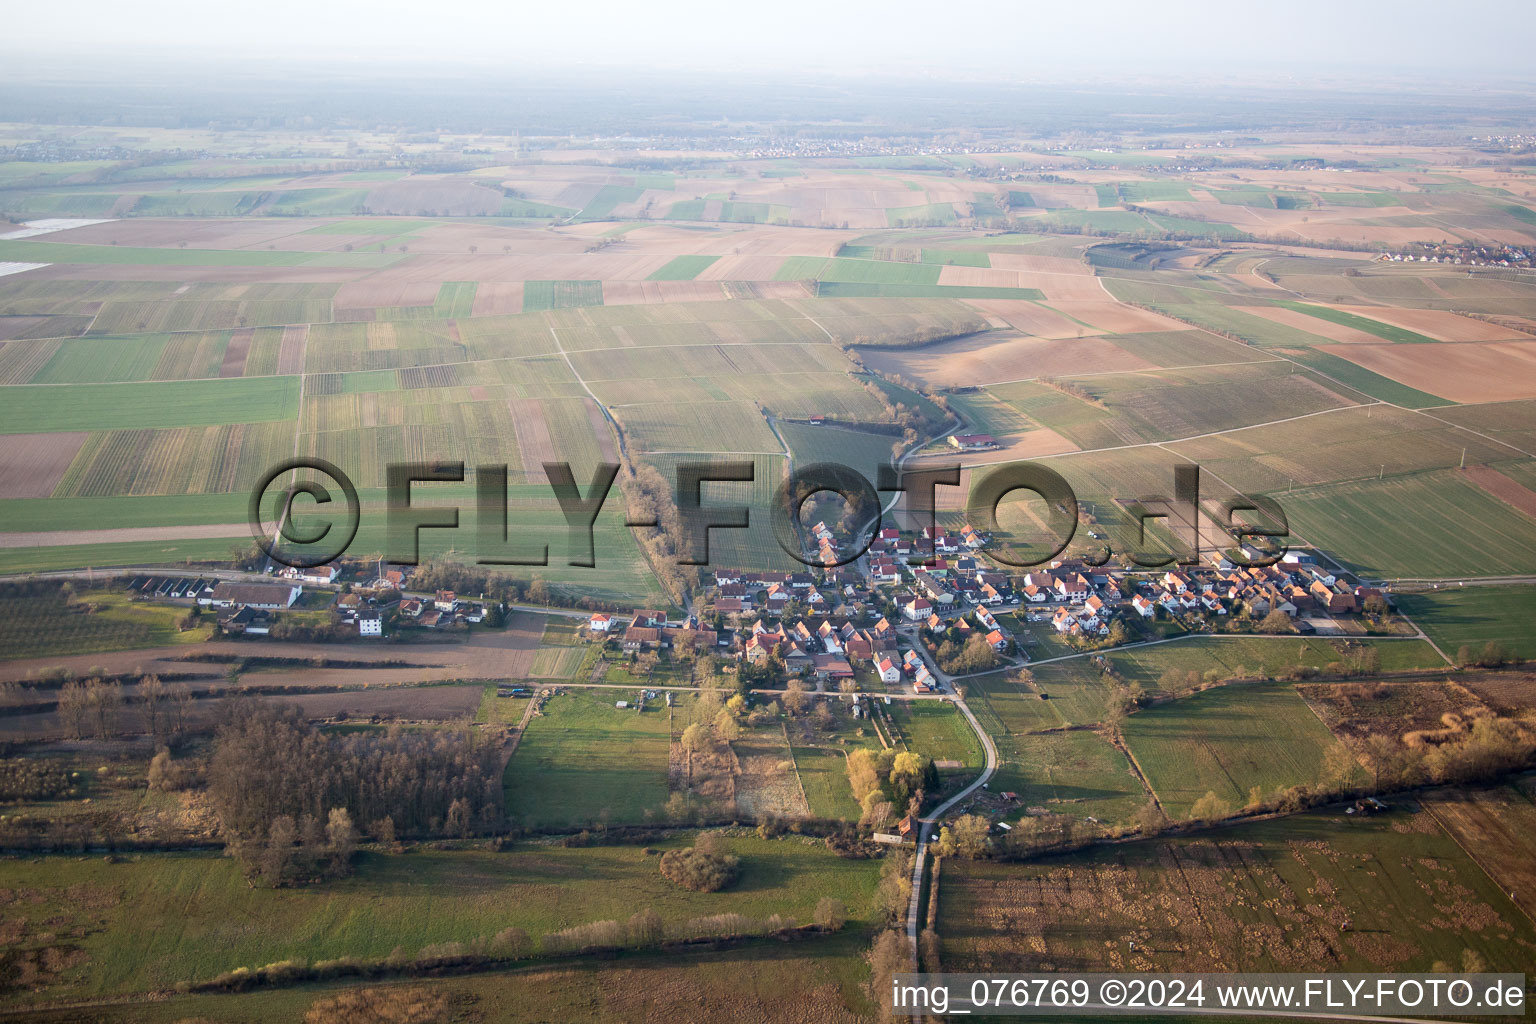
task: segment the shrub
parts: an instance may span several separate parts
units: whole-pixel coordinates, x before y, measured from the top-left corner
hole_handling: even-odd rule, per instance
[[[822,928],[835,931],[842,928],[847,919],[847,909],[841,901],[830,897],[824,897],[818,903],[815,909],[813,919],[815,924]]]
[[[660,871],[667,879],[684,888],[700,892],[718,891],[733,883],[739,875],[740,861],[733,855],[716,851],[705,844],[706,837],[701,836],[699,845],[665,852],[660,861]]]
[[[450,1007],[447,995],[422,987],[393,987],[384,988],[352,989],[319,999],[311,1005],[304,1018],[305,1024],[433,1024],[450,1019]]]

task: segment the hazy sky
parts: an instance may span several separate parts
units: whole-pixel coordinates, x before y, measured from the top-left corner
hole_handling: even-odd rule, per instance
[[[1358,72],[1371,70],[1478,71],[1502,78],[1536,78],[1531,43],[1536,37],[1536,2],[1529,0],[1447,3],[1442,0],[1293,0],[1264,4],[1246,0],[970,0],[966,2],[783,0],[754,4],[717,0],[503,0],[272,0],[238,5],[206,0],[76,0],[64,4],[8,0],[0,52],[41,56],[184,53],[199,57],[241,54],[253,57],[328,55],[368,61],[419,59],[452,67],[493,62],[511,68],[588,63],[702,69],[771,67],[954,73],[1026,79],[1041,71],[1079,65],[1102,70],[1230,69]]]

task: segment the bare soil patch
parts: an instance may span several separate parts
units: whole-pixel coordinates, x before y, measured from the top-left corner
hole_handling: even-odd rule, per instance
[[[1073,321],[1055,310],[1028,300],[1004,299],[972,299],[964,301],[973,307],[1027,335],[1046,338],[1074,338],[1098,332]]]
[[[220,377],[236,377],[243,376],[246,362],[254,333],[252,328],[233,331],[228,342],[219,373]]]
[[[1150,369],[1154,365],[1098,336],[1061,340],[1026,337],[1005,332],[993,332],[908,351],[866,349],[860,356],[872,367],[921,381],[936,387],[974,385],[1098,371]]]
[[[781,745],[740,741],[734,744],[739,762],[739,774],[736,780],[735,800],[740,813],[754,817],[766,814],[787,818],[808,817],[810,812],[801,790],[789,751]]]
[[[477,285],[472,310],[474,316],[484,316],[522,312],[524,285],[522,281],[482,281]]]
[[[1358,344],[1379,345],[1384,342],[1381,337],[1353,327],[1335,323],[1294,310],[1280,307],[1260,306],[1236,307],[1239,311],[1342,344]]]
[[[88,436],[88,431],[9,435],[5,440],[4,454],[0,456],[0,495],[9,498],[37,498],[50,496]]]
[[[292,325],[284,328],[284,334],[280,344],[277,365],[277,373],[281,375],[302,373],[304,367],[309,329],[309,325]]]
[[[372,309],[378,307],[391,307],[432,306],[436,299],[440,284],[435,280],[409,280],[403,279],[381,280],[371,277],[360,281],[345,283],[337,289],[332,303],[339,309]]]
[[[1477,466],[1469,467],[1462,472],[1481,489],[1528,516],[1536,518],[1536,492],[1491,467]]]
[[[0,533],[0,549],[9,549],[94,544],[111,544],[141,542],[172,542],[185,540],[248,537],[250,533],[249,524],[202,524],[158,527],[130,527],[83,530]],[[6,491],[6,496],[27,496]]]
[[[1446,343],[1487,342],[1530,339],[1530,336],[1506,327],[1443,310],[1388,307],[1339,305],[1335,308],[1417,332]]]
[[[1050,301],[1052,308],[1067,316],[1087,323],[1105,333],[1116,334],[1150,333],[1189,330],[1188,325],[1148,311],[1114,302],[1101,292],[1085,301]]]
[[[603,305],[652,304],[674,302],[696,302],[719,301],[728,297],[719,282],[706,280],[682,281],[655,281],[622,280],[605,282],[603,288]]]
[[[547,478],[542,463],[560,461],[551,437],[543,406],[539,400],[511,398],[508,402],[525,480],[530,483],[546,483]]]
[[[1323,346],[1322,350],[1341,357],[1413,388],[1460,403],[1487,403],[1536,397],[1536,345],[1520,342],[1472,343],[1451,345],[1401,344]]]

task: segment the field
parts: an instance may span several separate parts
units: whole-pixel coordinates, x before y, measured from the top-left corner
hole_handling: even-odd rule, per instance
[[[1529,914],[1533,911],[1533,875],[1527,840],[1536,824],[1536,807],[1533,803],[1532,779],[1528,776],[1503,786],[1465,790],[1443,790],[1430,793],[1425,802],[1426,808],[1461,846],[1472,854],[1498,885]]]
[[[578,635],[578,621],[549,616],[529,673],[531,677],[542,679],[573,679],[586,661],[591,647],[582,642]]]
[[[952,775],[970,777],[981,767],[984,757],[978,740],[962,715],[946,701],[899,701],[885,708],[894,727],[900,746],[936,761],[958,762],[959,766],[940,767],[941,777]]]
[[[627,954],[618,962],[592,959],[533,964],[479,975],[380,982],[383,992],[402,991],[411,997],[445,1001],[451,1012],[469,1012],[489,1024],[531,1024],[551,1020],[598,1023],[621,1019],[677,1019],[695,1015],[704,1019],[800,1019],[836,1024],[867,1022],[871,1006],[866,989],[868,937],[849,928],[844,933],[810,943],[761,942],[740,951],[709,950],[692,953]],[[189,1019],[214,1019],[232,1024],[263,1024],[275,1020],[302,1020],[307,1010],[324,1013],[330,1000],[346,993],[345,983],[323,983],[284,989],[255,990],[236,996],[223,994],[92,1004],[93,1018],[107,1024],[172,1024]],[[68,1011],[63,1014],[35,1013],[35,1020],[66,1024]]]
[[[857,821],[862,810],[854,799],[848,782],[845,753],[841,750],[818,746],[795,745],[791,742],[795,765],[811,816],[815,817]]]
[[[1333,662],[1347,662],[1357,650],[1369,646],[1377,651],[1382,671],[1440,668],[1444,663],[1427,644],[1417,639],[1372,638],[1367,640],[1240,635],[1232,636],[1193,636],[1161,645],[1112,651],[1107,656],[1122,679],[1151,691],[1159,689],[1163,675],[1171,670],[1202,675],[1214,672],[1217,678],[1246,677],[1256,674],[1275,677],[1299,665],[1325,666]]]
[[[101,223],[52,222],[0,242],[0,259],[49,265],[0,279],[0,429],[14,441],[0,465],[6,519],[0,569],[15,571],[224,557],[252,477],[289,453],[329,457],[373,493],[389,461],[445,458],[511,464],[515,485],[539,486],[542,460],[565,455],[582,471],[618,448],[663,470],[694,454],[753,458],[760,475],[752,489],[710,485],[711,494],[747,493],[760,511],[790,458],[883,462],[902,428],[866,384],[938,422],[953,408],[963,430],[993,433],[1001,447],[966,461],[1051,460],[1094,501],[1167,483],[1166,462],[1188,457],[1232,489],[1280,495],[1300,537],[1369,574],[1442,577],[1526,572],[1531,524],[1515,509],[1436,475],[1467,460],[1518,479],[1532,443],[1531,285],[1517,273],[1490,268],[1376,261],[1372,247],[1475,234],[1528,245],[1530,225],[1517,183],[1449,146],[1370,151],[1329,143],[1322,158],[1355,162],[1350,178],[1289,164],[1293,149],[1245,143],[1238,159],[1287,169],[1166,172],[1168,153],[1051,150],[1049,179],[997,181],[990,172],[1023,173],[1041,153],[780,160],[703,155],[686,170],[518,157],[463,171],[338,168],[333,157],[229,155],[148,165],[10,163],[0,177],[0,207],[30,216],[103,216]],[[542,575],[569,596],[655,603],[661,590],[617,514],[599,520],[600,569],[586,573],[554,562]],[[758,567],[785,564],[766,530],[714,537],[723,558]],[[514,496],[529,533],[559,530],[558,510],[527,491]],[[1066,689],[1044,720],[1093,720],[1097,702]],[[818,435],[798,424],[813,416],[883,429]],[[467,538],[435,534],[428,549],[466,559]],[[369,498],[358,548],[383,547]],[[549,653],[535,669],[563,677],[576,663]],[[225,144],[198,135],[191,149]]]
[[[1449,470],[1383,480],[1346,483],[1279,495],[1293,532],[1371,576],[1439,578],[1478,575],[1512,575],[1536,571],[1536,551],[1526,542],[1536,522]]]
[[[92,651],[109,651],[201,642],[209,638],[213,626],[210,620],[182,632],[177,623],[187,612],[170,606],[134,604],[121,592],[85,591],[68,601],[56,591],[46,596],[19,596],[9,593],[0,595],[0,659],[14,659]]]
[[[1027,864],[947,863],[940,887],[940,929],[946,971],[1296,971],[1324,964],[1337,971],[1427,971],[1437,962],[1460,965],[1464,949],[1474,949],[1494,970],[1519,970],[1536,948],[1531,922],[1426,812],[1409,805],[1373,818],[1349,820],[1336,809],[1227,828],[1207,835],[1145,841]]]
[[[614,701],[627,697],[632,701],[635,694],[605,690],[575,692],[552,698],[530,724],[507,767],[504,786],[508,816],[525,827],[568,827],[600,823],[618,824],[643,822],[655,815],[668,800],[667,770],[669,742],[686,727],[686,697],[677,709],[677,721],[662,701],[649,702],[644,711],[615,709]]]
[[[1327,307],[1291,301],[1280,301],[1280,306],[1317,318],[1365,332],[1395,343],[1422,343],[1433,344],[1436,340],[1415,332],[1353,313]]]
[[[60,392],[44,386],[9,387],[0,417],[0,433],[17,434],[41,431],[102,430],[131,424],[139,428],[173,427],[256,422],[293,419],[298,413],[298,379],[290,377],[266,377],[227,380],[150,383],[110,383],[73,385],[68,403],[59,401]]]
[[[1019,799],[1018,812],[1008,816],[1015,820],[1037,810],[1080,817],[1091,816],[1106,822],[1126,821],[1147,802],[1148,794],[1135,776],[1124,754],[1096,731],[1084,729],[998,737],[994,734],[1001,763],[989,786],[994,792],[1017,792]]]
[[[1404,733],[1479,704],[1514,715],[1536,700],[1529,670],[1454,672],[1444,658],[1491,642],[1536,658],[1536,518],[1536,282],[1489,253],[1536,244],[1529,166],[1426,105],[1421,143],[1389,144],[1336,120],[1281,141],[1224,113],[1210,128],[1076,127],[1053,115],[1016,150],[904,136],[893,95],[874,124],[736,120],[731,95],[698,97],[709,123],[664,118],[644,89],[631,102],[646,136],[555,128],[570,97],[514,110],[524,134],[504,137],[471,107],[427,128],[374,116],[378,128],[228,124],[0,125],[0,148],[96,151],[112,159],[0,161],[0,274],[0,572],[203,561],[221,569],[244,542],[247,488],[267,467],[297,454],[331,459],[359,484],[363,519],[351,553],[365,560],[386,550],[386,466],[408,460],[508,466],[508,548],[549,551],[549,564],[495,569],[549,585],[551,603],[709,611],[700,594],[666,594],[615,492],[595,522],[597,569],[568,565],[567,526],[541,467],[567,459],[580,483],[603,461],[648,465],[670,486],[683,462],[750,460],[753,482],[705,484],[705,506],[748,506],[752,528],[712,531],[713,565],[798,569],[767,529],[770,503],[788,467],[832,460],[864,473],[915,447],[911,469],[957,460],[943,433],[992,433],[996,449],[966,453],[964,486],[939,490],[950,519],[984,466],[1029,460],[1060,471],[1119,548],[1116,502],[1168,492],[1176,463],[1198,463],[1208,504],[1234,491],[1274,496],[1288,515],[1294,543],[1391,587],[1398,607],[1428,634],[1339,638],[1193,634],[1159,620],[1157,642],[1088,656],[1012,611],[999,617],[1035,660],[961,683],[1001,762],[981,801],[1015,825],[1045,815],[1126,827],[1153,798],[1177,821],[1208,791],[1232,807],[1334,770],[1340,737]],[[865,1020],[878,860],[837,856],[795,819],[857,820],[845,752],[877,743],[873,723],[847,714],[761,719],[729,744],[687,755],[679,742],[702,702],[684,688],[624,710],[644,688],[681,687],[720,667],[663,653],[615,656],[579,638],[579,618],[515,612],[508,627],[380,645],[224,637],[75,580],[78,595],[0,596],[0,679],[154,671],[219,693],[191,713],[202,729],[233,684],[293,702],[337,732],[476,728],[500,738],[535,702],[496,696],[498,678],[558,690],[530,720],[500,779],[510,834],[467,840],[435,836],[395,855],[366,843],[350,879],[274,889],[247,886],[233,859],[202,851],[39,854],[0,860],[0,1006],[27,1016],[44,999],[56,1021],[294,1020],[357,980],[181,997],[174,985],[286,959],[411,957],[439,943],[476,943],[508,927],[543,932],[654,907],[669,927],[719,912],[806,920],[824,895],[846,903],[851,926],[831,936],[381,979],[377,984],[451,1000],[425,1020]],[[1520,777],[1486,789],[1410,794],[1379,818],[1322,810],[1006,863],[948,860],[939,876],[944,969],[1455,969],[1468,949],[1497,969],[1524,969],[1536,949],[1529,918],[1531,785]],[[126,833],[146,840],[183,798],[144,786],[149,741],[63,743],[58,713],[14,708],[0,731],[13,756],[79,758],[84,780],[69,800],[18,799],[4,816],[55,816],[42,835],[121,810]],[[659,878],[658,852],[694,839],[664,822],[725,812],[790,819],[784,839],[729,829],[744,877],[721,893],[691,894]],[[983,746],[949,702],[881,703],[894,746],[939,760],[946,792],[977,775]],[[424,532],[424,556],[478,560],[474,479],[416,487],[416,503],[459,505],[460,529]],[[1371,651],[1385,682],[1271,682]],[[1021,499],[1003,510],[1005,530],[1039,512]],[[328,622],[320,593],[292,621]],[[1504,93],[1488,93],[1493,118],[1519,111]],[[1150,698],[1121,719],[1122,685]],[[208,751],[199,735],[175,745],[178,760]],[[188,644],[216,659],[189,669]]]
[[[1288,683],[1230,684],[1139,711],[1128,718],[1124,727],[1126,743],[1169,816],[1186,817],[1191,806],[1209,791],[1235,808],[1248,802],[1250,790],[1258,786],[1266,796],[1279,788],[1318,781],[1325,753],[1336,741]]]
[[[818,844],[793,838],[766,840],[742,836],[727,843],[742,858],[743,876],[734,890],[699,895],[664,882],[656,868],[656,857],[635,846],[575,848],[524,846],[498,853],[474,849],[417,851],[393,856],[364,852],[352,877],[322,888],[271,890],[248,887],[234,861],[214,854],[147,854],[113,863],[63,857],[0,863],[0,887],[5,890],[12,948],[46,946],[57,932],[79,937],[70,943],[77,961],[44,990],[51,998],[85,998],[172,987],[176,982],[205,980],[239,966],[253,967],[293,958],[311,961],[347,956],[380,960],[399,948],[412,956],[425,945],[488,938],[511,926],[535,936],[599,919],[624,919],[649,906],[668,924],[727,911],[760,918],[777,912],[805,923],[823,895],[842,899],[856,919],[868,914],[878,861],[840,859]],[[681,845],[685,836],[656,845]]]
[[[1447,587],[1397,595],[1397,605],[1432,639],[1453,658],[1463,645],[1476,652],[1489,642],[1496,642],[1512,653],[1527,658],[1536,657],[1536,639],[1530,624],[1536,620],[1536,593],[1527,585],[1503,586]]]

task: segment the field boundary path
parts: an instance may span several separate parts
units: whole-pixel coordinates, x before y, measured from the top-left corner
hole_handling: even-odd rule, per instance
[[[920,819],[912,879],[912,888],[907,917],[907,935],[915,950],[918,934],[919,909],[922,875],[926,860],[929,828],[951,809],[987,783],[996,770],[998,758],[994,742],[982,727],[963,699],[956,696],[953,701],[981,741],[986,757],[986,762],[981,774],[962,790],[938,806],[927,816]]]

